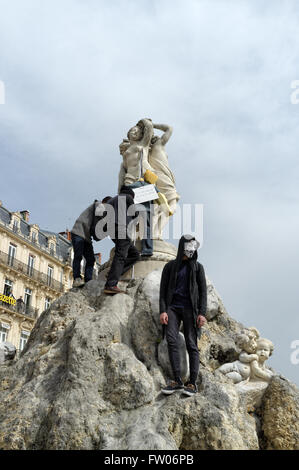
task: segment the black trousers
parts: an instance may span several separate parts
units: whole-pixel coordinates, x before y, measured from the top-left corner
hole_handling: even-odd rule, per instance
[[[189,356],[190,378],[190,383],[195,384],[198,375],[199,367],[199,352],[197,344],[197,332],[194,323],[193,309],[181,308],[172,306],[167,310],[168,318],[168,323],[166,326],[166,338],[167,340],[169,357],[175,380],[179,380],[181,376],[180,363],[180,358],[179,343],[178,339],[181,322],[183,322],[184,335],[186,344],[187,351]]]
[[[134,263],[140,259],[140,253],[134,245],[131,239],[126,234],[126,238],[120,238],[121,232],[117,228],[115,234],[116,238],[112,240],[115,244],[115,252],[111,267],[107,277],[106,286],[109,287],[116,286],[121,276],[132,267]]]
[[[71,234],[71,238],[74,252],[73,265],[73,278],[75,279],[80,277],[81,271],[81,265],[82,257],[84,257],[86,261],[84,277],[85,283],[92,279],[93,273],[93,269],[95,261],[95,258],[92,243],[88,242],[81,237],[72,233]]]

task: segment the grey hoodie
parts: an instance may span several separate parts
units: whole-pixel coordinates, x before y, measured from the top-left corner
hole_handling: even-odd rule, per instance
[[[75,222],[75,223],[71,231],[71,233],[72,233],[81,237],[86,241],[90,243],[92,243],[92,241],[90,233],[90,229],[92,222],[94,214],[93,213],[94,203],[82,212]],[[102,206],[101,202],[96,201],[96,212],[98,208],[97,207]]]

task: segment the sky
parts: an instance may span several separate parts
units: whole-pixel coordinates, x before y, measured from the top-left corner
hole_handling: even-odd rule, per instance
[[[297,0],[145,0],[42,0],[0,0],[0,82],[5,88],[5,104],[0,104],[0,153],[2,173],[0,199],[9,211],[30,210],[30,223],[38,223],[42,228],[59,232],[71,227],[78,216],[95,198],[116,194],[119,168],[121,161],[118,146],[131,126],[144,117],[173,126],[173,134],[167,146],[170,166],[176,177],[177,189],[181,196],[181,203],[204,204],[203,226],[204,242],[198,256],[230,315],[247,326],[257,326],[262,336],[274,341],[275,350],[268,363],[299,386],[299,365],[291,362],[292,343],[299,339],[298,291],[299,269],[298,179],[299,175],[298,150],[299,103],[294,98],[292,84],[299,79],[299,4]],[[94,246],[106,259],[112,244],[110,239]]]

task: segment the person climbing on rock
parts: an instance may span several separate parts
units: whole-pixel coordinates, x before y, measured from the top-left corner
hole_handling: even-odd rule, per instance
[[[199,352],[197,343],[197,339],[201,333],[201,328],[206,321],[207,293],[205,274],[203,266],[197,260],[199,243],[192,235],[183,235],[180,240],[176,259],[168,262],[164,267],[162,274],[160,286],[160,322],[166,335],[169,357],[174,378],[172,382],[161,390],[164,395],[169,395],[177,391],[182,391],[184,395],[193,396],[197,391],[197,387],[196,383],[199,370]],[[179,331],[181,322],[183,322],[185,342],[189,357],[190,375],[188,382],[184,385],[181,378],[180,363],[179,340]]]
[[[124,293],[117,285],[121,275],[130,269],[140,258],[140,253],[134,245],[128,232],[128,225],[139,215],[138,211],[133,212],[132,207],[134,204],[134,191],[125,185],[120,188],[119,194],[107,201],[107,205],[111,205],[114,209],[113,221],[114,235],[109,235],[115,244],[115,251],[110,270],[109,270],[103,293],[110,294]]]
[[[93,272],[93,268],[95,261],[95,257],[93,249],[91,233],[91,229],[95,214],[98,206],[101,206],[101,202],[96,201],[84,210],[76,220],[71,231],[71,239],[74,251],[73,266],[73,287],[80,287],[92,279]],[[86,261],[84,276],[84,281],[81,277],[81,263],[83,256]],[[107,199],[105,198],[102,202],[103,202]]]

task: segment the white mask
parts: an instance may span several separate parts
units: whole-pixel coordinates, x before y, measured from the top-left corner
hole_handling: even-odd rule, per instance
[[[188,242],[185,242],[184,245],[184,255],[191,259],[193,256],[195,252],[198,248],[199,246],[199,242],[196,240],[192,240]]]

